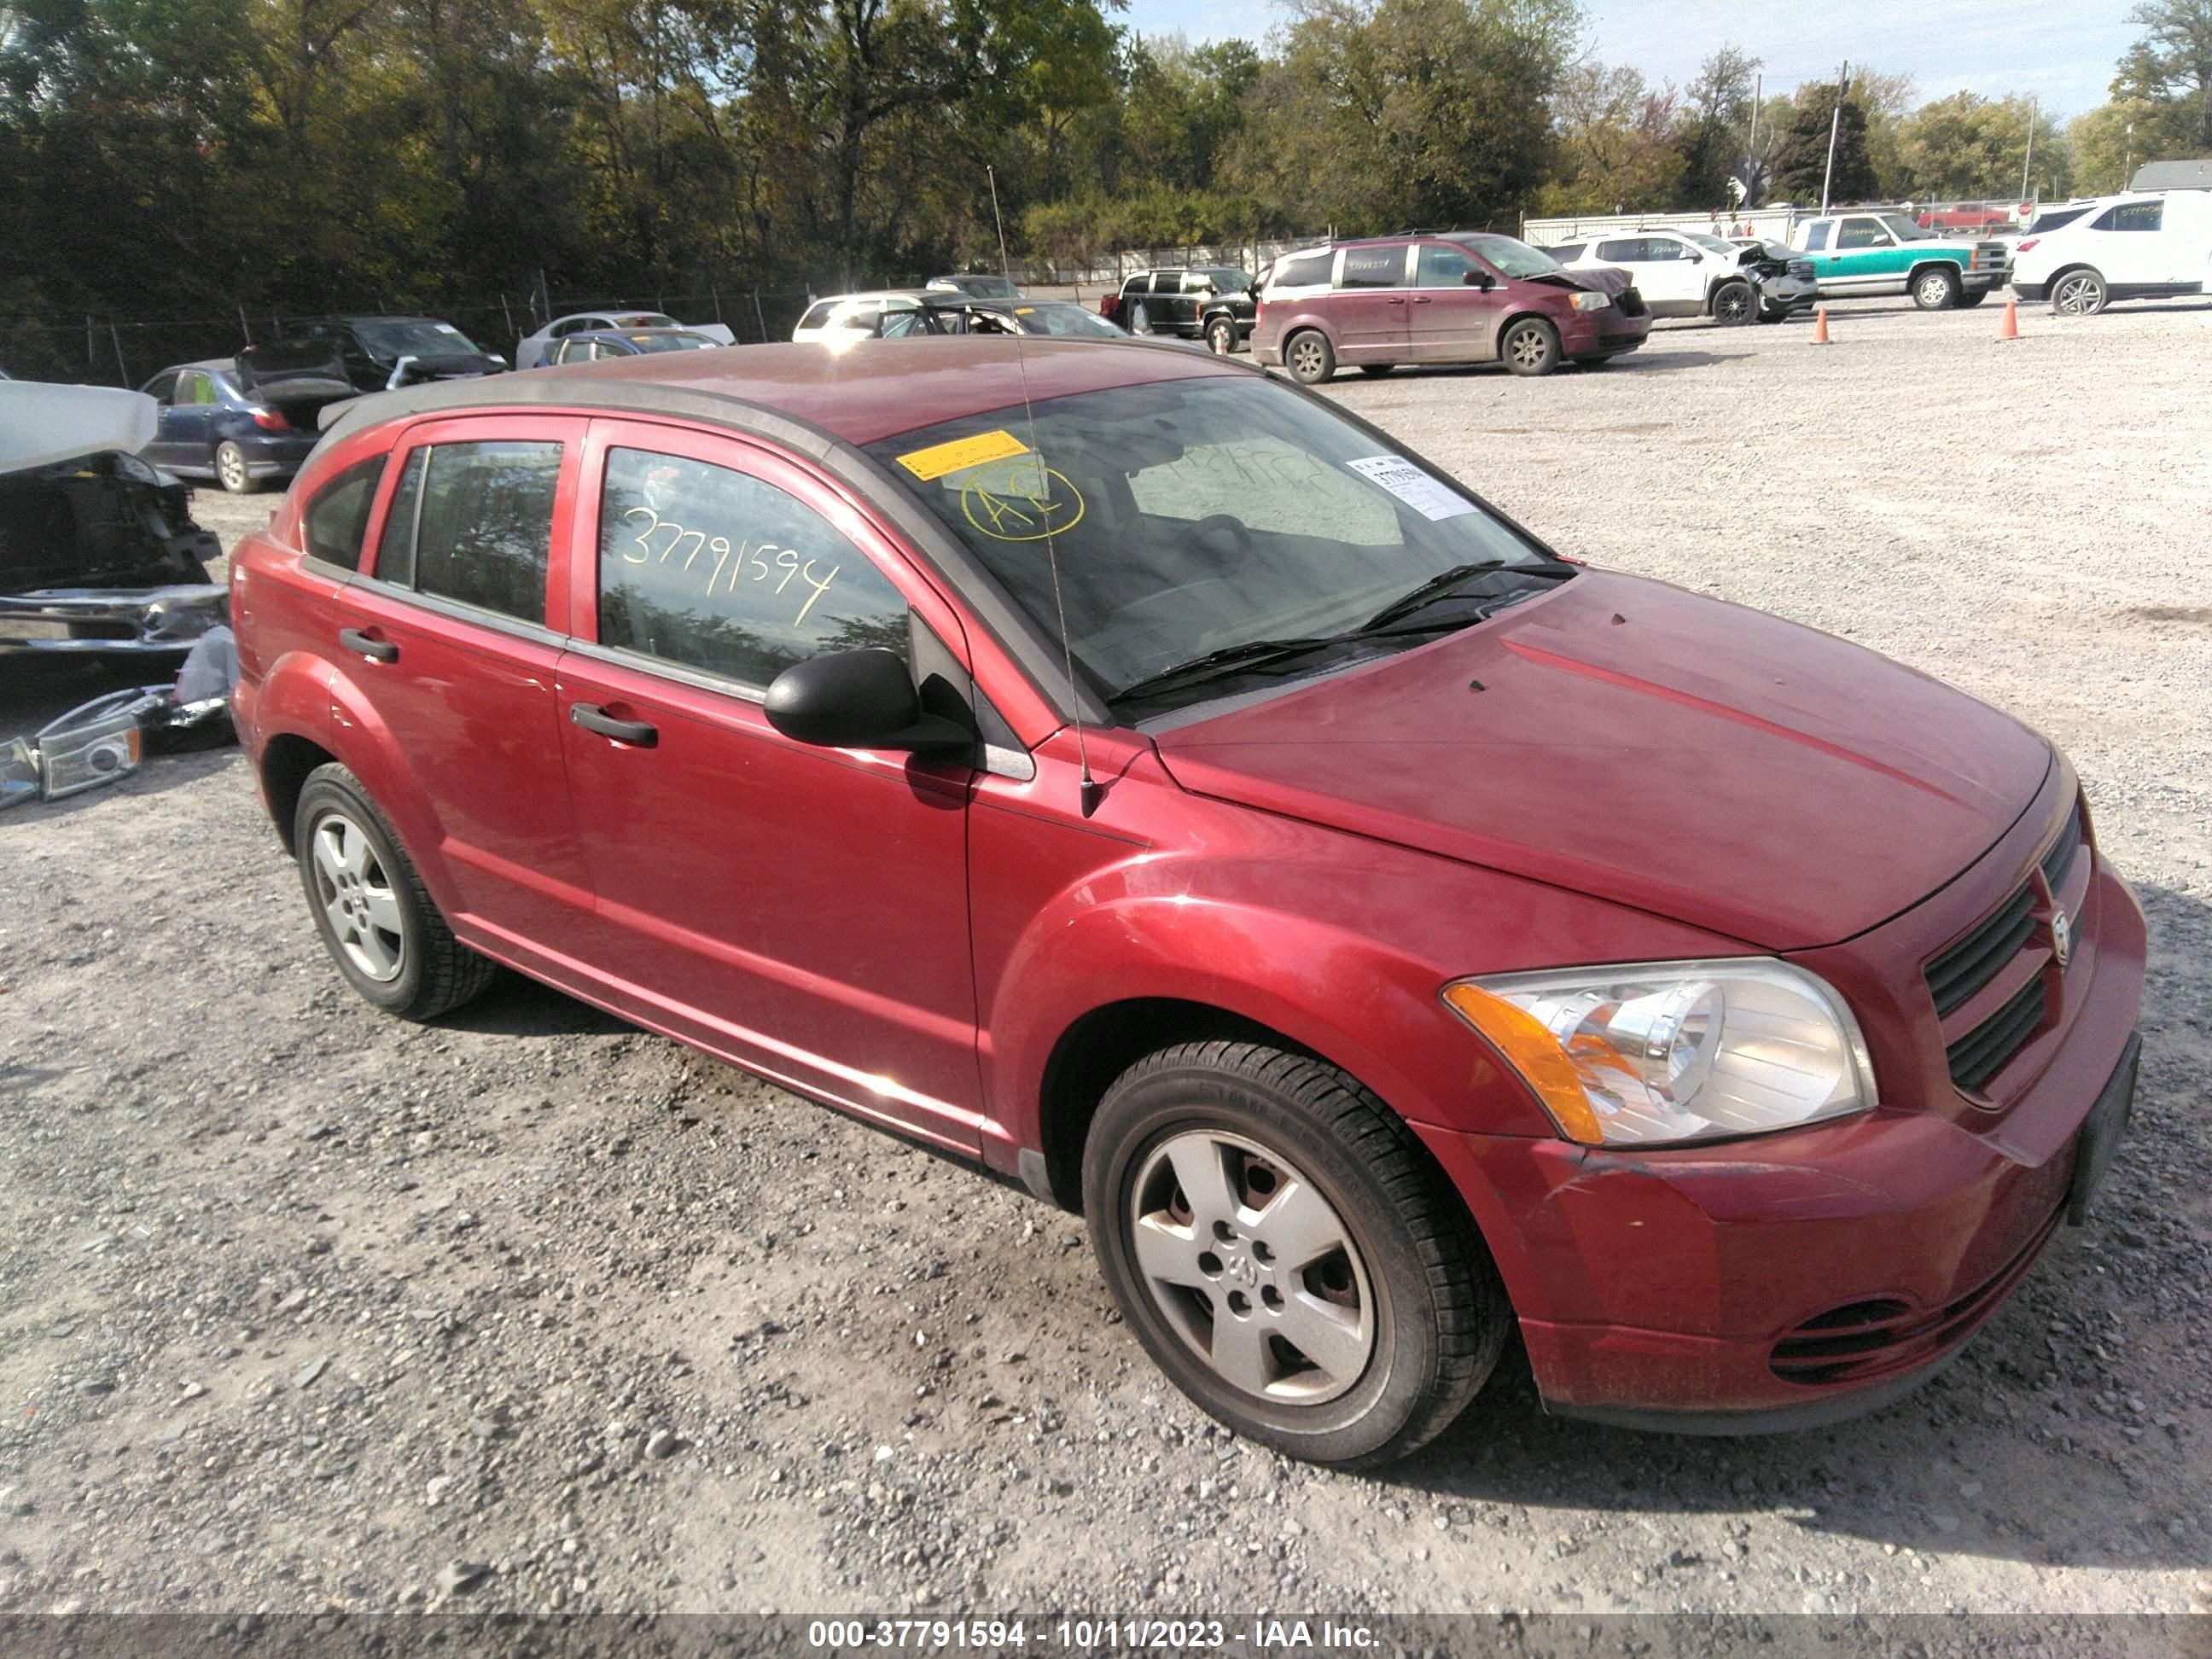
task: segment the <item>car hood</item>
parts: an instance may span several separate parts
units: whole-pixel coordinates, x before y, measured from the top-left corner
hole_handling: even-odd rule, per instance
[[[2047,743],[2014,720],[1937,681],[1836,637],[1659,583],[1588,570],[1548,593],[1437,642],[1152,732],[1165,765],[1189,791],[1571,888],[1781,951],[1846,939],[1896,915],[1954,878],[2003,834],[2033,800],[2052,761]]]
[[[1534,283],[1571,289],[1579,288],[1617,296],[1632,284],[1632,273],[1614,266],[1585,266],[1542,274],[1522,280]]]

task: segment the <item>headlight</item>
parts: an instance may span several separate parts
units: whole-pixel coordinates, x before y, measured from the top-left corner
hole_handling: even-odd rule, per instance
[[[1771,958],[1734,958],[1516,974],[1455,981],[1443,989],[1443,1000],[1496,1046],[1528,1082],[1565,1136],[1584,1145],[1649,1145],[1765,1133],[1869,1109],[1877,1101],[1870,1060],[1855,1019],[1841,997],[1816,976]]]
[[[1611,297],[1606,294],[1587,291],[1577,291],[1571,295],[1571,304],[1577,311],[1591,312],[1604,310],[1611,304]]]

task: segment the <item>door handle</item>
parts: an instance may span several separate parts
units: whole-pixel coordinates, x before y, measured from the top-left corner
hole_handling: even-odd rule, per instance
[[[348,628],[339,631],[338,639],[341,646],[372,661],[388,664],[398,660],[399,648],[396,643],[379,638],[362,629]]]
[[[1411,303],[1417,304],[1423,304],[1431,303],[1431,300],[1427,296],[1412,296]]]
[[[648,722],[622,720],[608,715],[600,706],[580,702],[570,705],[569,715],[573,723],[618,742],[637,747],[654,747],[657,744],[657,728]]]
[[[1403,305],[1407,302],[1403,296],[1388,296],[1388,303],[1395,305]]]

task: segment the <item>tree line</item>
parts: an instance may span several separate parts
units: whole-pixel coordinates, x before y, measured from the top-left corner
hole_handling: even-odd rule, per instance
[[[724,286],[818,291],[998,262],[997,210],[1016,255],[1078,262],[1109,249],[1431,224],[1513,228],[1522,214],[1729,209],[1739,188],[1758,199],[1817,200],[1834,116],[1838,200],[2014,197],[2023,181],[2045,198],[2119,188],[2129,161],[2212,152],[2212,0],[2148,0],[2133,14],[2141,39],[2117,67],[2111,102],[2061,127],[2021,99],[1960,94],[1917,105],[1906,77],[1852,69],[1848,80],[1756,96],[1758,61],[1723,43],[1681,88],[1589,57],[1576,0],[1298,0],[1263,43],[1146,37],[1116,21],[1121,0],[17,0],[0,9],[0,319],[431,306],[453,296],[552,290],[626,296]]]

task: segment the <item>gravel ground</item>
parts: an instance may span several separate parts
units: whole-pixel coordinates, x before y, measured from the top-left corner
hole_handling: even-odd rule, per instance
[[[2154,926],[2139,1116],[2091,1227],[2066,1233],[1956,1368],[1905,1405],[1838,1429],[1739,1443],[1640,1436],[1545,1419],[1511,1359],[1459,1428],[1404,1468],[1358,1478],[1297,1467],[1226,1436],[1164,1386],[1111,1312],[1076,1220],[525,981],[431,1029],[384,1019],[340,988],[235,750],[161,760],[121,788],[0,821],[0,1609],[927,1609],[1923,1612],[2212,1611],[2209,1128],[2203,1078],[2212,1061],[2212,307],[2137,307],[2076,323],[2030,312],[2019,343],[1993,344],[1994,310],[1931,317],[1865,304],[1839,307],[1825,350],[1808,328],[1663,327],[1638,358],[1540,382],[1474,371],[1346,380],[1334,392],[1459,472],[1562,548],[1843,632],[2019,713],[2069,750],[2087,782],[2104,846],[2136,880]],[[207,522],[231,538],[268,506],[201,495]],[[18,728],[45,684],[0,695],[0,732]]]

